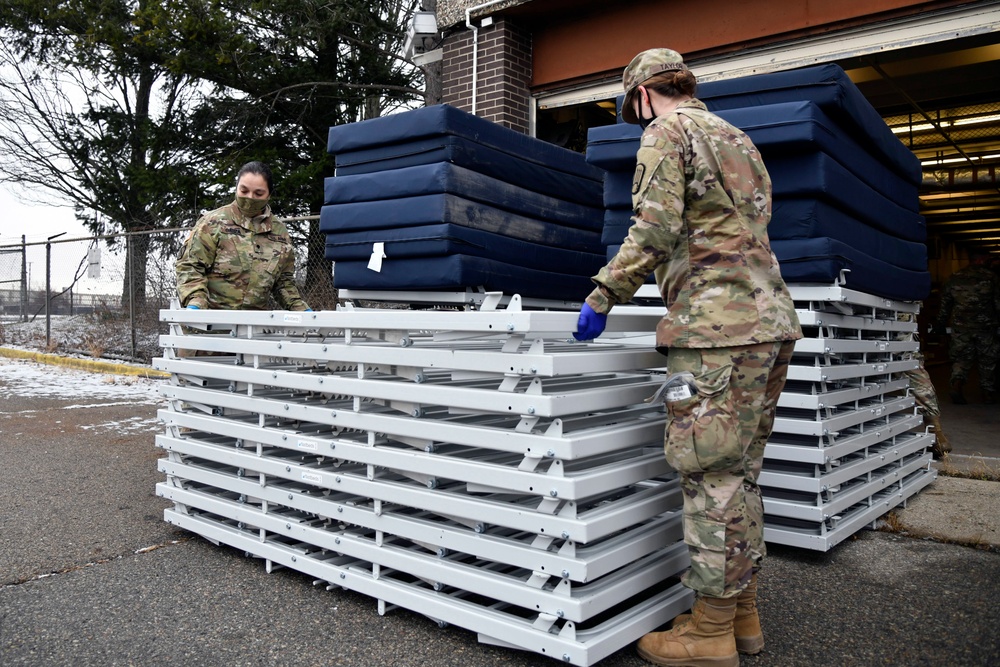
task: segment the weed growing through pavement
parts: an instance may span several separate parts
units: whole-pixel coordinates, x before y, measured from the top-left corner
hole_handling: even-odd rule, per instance
[[[963,538],[949,538],[933,532],[917,530],[906,525],[896,511],[890,511],[876,522],[875,528],[880,531],[917,539],[924,539],[942,543],[968,547],[975,549],[1000,553],[1000,546],[993,545],[983,540],[982,535]]]
[[[970,456],[972,460],[972,465],[968,469],[964,469],[956,467],[950,457],[946,457],[939,462],[938,472],[942,475],[952,477],[970,479],[989,481],[1000,481],[1000,468],[989,464],[983,459],[981,453],[977,453]]]

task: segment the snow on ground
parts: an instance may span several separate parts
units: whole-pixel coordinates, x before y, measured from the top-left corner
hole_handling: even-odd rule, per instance
[[[0,415],[11,414],[5,411],[2,399],[12,397],[36,397],[68,399],[72,402],[57,409],[38,410],[38,418],[57,424],[62,421],[59,410],[77,410],[98,407],[163,405],[164,401],[156,389],[164,380],[81,370],[42,363],[30,360],[0,357]],[[98,345],[93,342],[101,337],[111,338],[106,322],[102,334],[95,334],[102,329],[91,317],[54,317],[51,321],[51,338],[55,345],[46,347],[44,320],[26,323],[0,323],[0,345],[9,348],[51,353],[64,357],[95,358]],[[78,424],[81,428],[98,433],[152,433],[162,431],[163,425],[147,407],[137,415],[119,420],[88,424]],[[90,351],[91,355],[70,350]],[[23,410],[18,415],[33,411]]]
[[[98,373],[43,364],[28,360],[0,358],[0,398],[17,396],[86,399],[91,402],[86,405],[66,406],[70,408],[88,407],[94,400],[113,401],[120,404],[157,404],[163,402],[156,388],[163,380]]]
[[[103,374],[43,364],[28,360],[0,358],[0,399],[16,396],[29,397],[68,398],[89,401],[85,403],[75,403],[55,409],[37,410],[19,410],[17,414],[37,412],[39,419],[51,420],[53,424],[62,423],[59,410],[73,410],[120,405],[130,406],[163,404],[163,400],[156,388],[163,381],[139,377]],[[162,423],[145,408],[142,416],[135,416],[120,420],[89,424],[79,424],[81,428],[99,433],[154,433],[162,430]],[[2,409],[5,404],[0,400],[0,416],[12,414]]]

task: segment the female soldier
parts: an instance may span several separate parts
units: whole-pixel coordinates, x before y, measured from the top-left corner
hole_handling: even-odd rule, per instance
[[[628,301],[653,271],[667,311],[657,327],[657,349],[666,355],[668,372],[666,458],[680,476],[684,499],[684,535],[692,562],[682,581],[697,594],[691,616],[668,631],[646,634],[637,645],[641,656],[659,665],[739,666],[738,651],[757,653],[764,647],[755,605],[757,571],[764,555],[762,498],[756,482],[794,346],[801,333],[793,303],[770,247],[766,229],[771,213],[771,182],[757,149],[744,133],[710,112],[695,96],[696,81],[676,51],[655,48],[638,54],[624,71],[623,120],[643,126],[633,184],[633,223],[619,252],[593,279],[597,285],[581,309],[576,337],[584,341],[600,335],[612,306]]]
[[[205,214],[198,222],[186,241],[176,264],[177,284],[181,305],[190,308],[263,310],[267,308],[269,296],[273,294],[281,309],[302,311],[309,309],[294,283],[294,252],[285,225],[272,215],[268,203],[273,189],[271,169],[259,160],[244,165],[237,174],[235,199],[232,203]]]

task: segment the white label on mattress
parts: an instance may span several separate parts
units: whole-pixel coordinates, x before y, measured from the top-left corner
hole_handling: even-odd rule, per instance
[[[373,244],[373,250],[367,268],[376,272],[380,272],[382,265],[382,259],[386,257],[384,250],[384,242],[377,242]]]
[[[301,479],[304,481],[316,484],[322,483],[322,476],[314,473],[302,472],[301,475]]]

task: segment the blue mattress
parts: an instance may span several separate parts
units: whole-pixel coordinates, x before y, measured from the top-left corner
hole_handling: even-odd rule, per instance
[[[337,176],[363,174],[442,162],[449,162],[526,189],[568,201],[574,201],[587,206],[601,206],[603,173],[595,169],[594,178],[586,178],[560,171],[481,144],[463,137],[449,136],[438,136],[417,139],[396,144],[338,154],[336,172]]]
[[[859,221],[852,216],[823,202],[811,199],[778,199],[773,202],[772,218],[767,230],[771,241],[826,237],[846,244],[891,265],[914,271],[926,271],[928,267],[926,244],[896,237]]]
[[[419,196],[375,201],[325,205],[321,210],[320,230],[330,235],[345,232],[365,231],[442,223],[450,223],[539,244],[596,254],[603,252],[599,231],[575,228],[533,219],[450,194],[432,194]]]
[[[337,155],[362,149],[399,144],[422,138],[446,135],[464,137],[480,144],[501,150],[525,160],[598,181],[601,175],[586,163],[583,156],[575,152],[529,136],[448,105],[434,105],[400,113],[330,128],[328,138],[328,152]]]
[[[637,124],[619,123],[618,124],[593,127],[588,130],[588,139],[586,151],[586,161],[595,166],[610,171],[621,171],[633,173],[636,165],[636,155],[638,148],[638,141],[642,133],[641,129]]]
[[[767,235],[771,241],[804,239],[826,237],[846,244],[891,265],[914,271],[926,271],[928,267],[926,244],[897,238],[870,226],[823,202],[811,199],[775,200]],[[609,209],[605,217],[605,225],[602,235],[602,242],[609,246],[619,246],[627,235],[631,222],[631,211],[620,209]]]
[[[718,115],[748,134],[768,165],[775,156],[819,150],[829,155],[880,194],[911,211],[919,211],[919,185],[912,183],[887,166],[843,131],[813,102],[802,101],[718,111]]]
[[[384,243],[385,262],[393,262],[399,259],[425,258],[452,255],[465,255],[497,259],[503,257],[505,262],[519,266],[561,273],[589,276],[594,275],[604,264],[604,253],[585,253],[527,242],[492,233],[452,224],[433,224],[390,229],[367,230],[358,232],[346,232],[328,235],[326,243],[326,258],[336,261],[367,261],[372,254],[374,243]]]
[[[606,245],[619,245],[627,235],[629,229],[632,223],[632,209],[618,208],[614,208],[605,210],[604,223],[601,240]]]
[[[926,241],[926,227],[923,218],[920,214],[902,207],[876,192],[866,183],[840,165],[836,160],[821,152],[815,152],[810,154],[784,155],[771,158],[765,163],[772,180],[774,199],[816,197],[889,234],[911,241],[922,242]]]
[[[633,203],[631,191],[634,178],[635,163],[633,159],[632,171],[609,171],[605,173],[604,190],[604,204],[606,208],[631,208]]]
[[[772,162],[785,156],[820,151],[828,155],[879,194],[905,209],[915,213],[919,211],[919,188],[882,163],[844,132],[839,130],[815,103],[803,101],[719,111],[719,116],[746,132],[760,151],[769,170]],[[588,136],[587,161],[609,170],[605,176],[604,199],[606,206],[618,207],[630,204],[630,189],[640,131],[637,125],[621,124],[590,129]]]
[[[887,298],[910,301],[924,300],[930,292],[930,272],[910,270],[889,264],[835,239],[821,237],[815,239],[771,240],[771,246],[779,262],[782,277],[787,284],[812,283],[828,285],[838,279],[843,269],[851,269],[846,276],[845,287]],[[606,253],[608,261],[616,254],[619,246],[609,246]],[[651,276],[646,282],[654,282]]]
[[[884,163],[908,182],[919,186],[922,180],[922,170],[918,159],[889,129],[878,113],[849,78],[840,66],[833,63],[805,68],[703,83],[698,86],[697,95],[713,112],[787,102],[812,101],[861,145],[867,147]]]
[[[325,179],[325,204],[350,203],[442,193],[450,193],[526,216],[581,228],[599,230],[603,222],[603,208],[590,207],[544,195],[476,172],[448,162],[435,163],[372,173],[333,177]]]
[[[925,244],[897,238],[870,226],[823,202],[811,199],[783,199],[774,201],[771,221],[768,227],[768,236],[771,241],[827,237],[847,244],[892,265],[910,270],[927,271],[927,250]],[[619,246],[627,235],[631,222],[631,210],[610,209],[606,212],[602,242],[609,246]]]
[[[534,175],[515,183],[546,194],[598,206],[602,172],[587,163],[581,154],[523,134],[447,105],[436,105],[406,112],[330,128],[328,138],[328,152],[336,155],[337,175],[394,168],[447,160],[511,183],[518,175],[507,170],[526,171]],[[594,199],[587,201],[587,192],[573,194],[579,188],[592,191]],[[564,181],[563,186],[548,181]]]
[[[838,277],[842,269],[851,269],[846,278],[845,287],[892,299],[915,301],[926,299],[930,291],[930,275],[928,271],[914,271],[891,265],[844,243],[830,238],[814,238],[810,239],[782,240],[771,241],[772,248],[779,261],[782,276],[787,283],[815,283],[830,284]]]
[[[903,207],[881,195],[831,157],[821,152],[775,155],[765,162],[772,181],[773,199],[815,197],[837,207],[856,218],[890,235],[917,242],[926,241],[926,228],[923,217],[918,213]],[[631,177],[626,181],[622,172],[608,172],[605,205],[609,208],[624,208],[632,206]]]
[[[384,260],[380,272],[375,272],[367,267],[367,261],[343,261],[335,263],[334,278],[336,288],[347,289],[396,290],[460,290],[483,287],[488,291],[501,291],[506,294],[519,294],[525,297],[579,301],[592,291],[593,285],[589,277],[523,268],[483,257],[460,255],[451,256],[394,260],[390,258]]]

